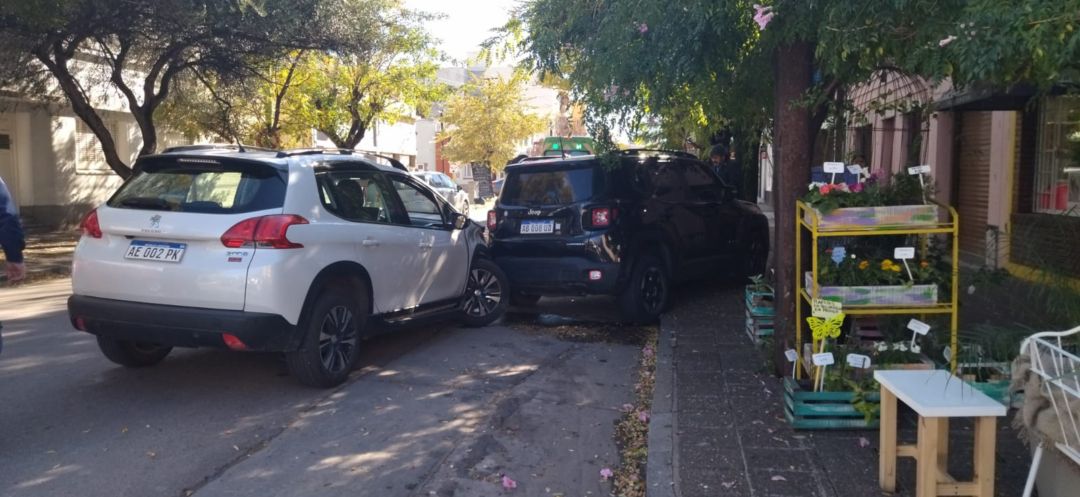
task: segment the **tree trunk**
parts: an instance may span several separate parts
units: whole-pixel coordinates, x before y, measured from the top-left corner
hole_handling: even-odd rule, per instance
[[[108,166],[118,175],[125,180],[132,175],[132,170],[118,154],[115,140],[102,118],[93,107],[85,93],[67,67],[68,60],[62,53],[50,53],[42,49],[34,53],[37,58],[55,78],[61,90],[68,99],[73,111],[95,135],[102,147],[104,157]]]
[[[775,274],[776,312],[774,354],[779,374],[790,374],[783,370],[789,366],[782,351],[798,346],[794,342],[794,311],[800,297],[795,294],[794,254],[796,232],[795,203],[804,193],[809,182],[814,136],[811,111],[796,103],[812,85],[813,63],[813,48],[810,42],[793,42],[778,49],[775,55],[776,84],[775,89],[774,150],[776,162],[774,173],[775,215],[775,228],[773,258]]]

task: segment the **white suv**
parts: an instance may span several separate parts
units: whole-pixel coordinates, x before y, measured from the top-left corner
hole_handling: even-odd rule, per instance
[[[325,387],[343,383],[356,360],[359,342],[374,330],[370,317],[392,321],[453,314],[472,327],[490,324],[506,311],[507,278],[490,259],[482,230],[428,187],[404,171],[349,152],[310,150],[289,152],[213,147],[186,147],[138,159],[134,174],[107,203],[88,214],[82,223],[83,235],[75,251],[69,314],[73,327],[95,335],[106,358],[130,368],[160,363],[174,346],[285,352],[290,371],[304,384]]]

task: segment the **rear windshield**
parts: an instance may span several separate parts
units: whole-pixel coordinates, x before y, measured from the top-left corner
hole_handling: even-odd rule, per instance
[[[148,210],[229,214],[243,213],[280,208],[284,205],[286,184],[280,173],[272,166],[243,163],[186,163],[178,161],[170,161],[163,163],[155,163],[141,167],[138,173],[123,185],[108,203],[109,207]]]
[[[598,168],[590,167],[554,170],[523,171],[512,173],[506,179],[500,198],[501,202],[506,205],[525,206],[538,206],[559,205],[583,202],[590,199],[602,188],[603,178]]]

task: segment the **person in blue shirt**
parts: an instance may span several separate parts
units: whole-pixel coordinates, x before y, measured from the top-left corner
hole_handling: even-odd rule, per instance
[[[0,246],[3,250],[6,259],[5,268],[6,277],[9,283],[20,281],[25,278],[25,268],[22,252],[25,246],[25,239],[18,213],[11,195],[4,181],[0,177]],[[0,336],[0,352],[3,347],[2,336]]]

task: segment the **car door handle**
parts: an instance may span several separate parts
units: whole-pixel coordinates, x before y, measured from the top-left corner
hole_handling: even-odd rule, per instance
[[[362,240],[361,245],[365,247],[377,247],[381,245],[379,241],[374,239],[369,239]]]

